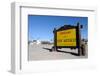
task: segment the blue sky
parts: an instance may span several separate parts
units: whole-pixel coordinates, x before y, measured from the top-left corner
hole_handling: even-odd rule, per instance
[[[74,17],[70,16],[52,16],[38,15],[28,15],[28,33],[29,37],[28,37],[30,41],[33,40],[37,40],[35,39],[42,40],[49,40],[49,42],[52,38],[53,40],[53,29],[56,27],[57,28],[66,24],[68,24],[76,26],[77,22],[78,22],[83,25],[83,29],[81,29],[81,34],[82,38],[83,38],[87,39],[88,37],[88,17],[78,17],[72,16]]]

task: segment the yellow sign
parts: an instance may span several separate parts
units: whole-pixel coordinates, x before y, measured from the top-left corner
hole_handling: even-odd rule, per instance
[[[76,46],[76,29],[66,29],[68,30],[58,31],[57,34],[57,46]]]

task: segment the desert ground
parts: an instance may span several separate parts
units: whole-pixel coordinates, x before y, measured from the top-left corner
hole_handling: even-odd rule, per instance
[[[77,55],[78,51],[78,49],[74,49],[66,48],[59,49],[58,53],[57,51],[50,52],[51,49],[53,45],[43,44],[31,44],[33,45],[29,45],[28,48],[28,59],[29,61],[36,60],[50,60],[63,59],[76,59],[83,58],[81,59],[86,58],[88,57],[87,52],[88,52],[86,49],[86,55],[84,56],[79,56]],[[87,50],[87,46],[86,44],[86,48]]]

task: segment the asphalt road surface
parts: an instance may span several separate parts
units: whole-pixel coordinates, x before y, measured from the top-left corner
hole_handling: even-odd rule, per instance
[[[61,59],[74,59],[83,58],[87,58],[87,53],[86,54],[85,56],[80,56],[76,55],[78,54],[78,49],[72,49],[72,50],[69,48],[65,48],[59,49],[58,53],[57,51],[50,52],[51,49],[53,45],[43,44],[37,44],[39,45],[35,44],[31,44],[33,45],[29,45],[28,50],[28,56],[29,54],[28,59],[29,61],[36,60],[48,60]],[[87,50],[85,51],[87,52]],[[86,49],[87,49],[87,48],[86,47]]]

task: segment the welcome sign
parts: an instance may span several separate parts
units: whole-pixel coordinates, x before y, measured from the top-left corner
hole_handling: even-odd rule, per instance
[[[68,29],[60,31],[57,31],[57,46],[71,46],[76,47],[77,46],[76,43],[76,29],[74,28],[72,29]]]

